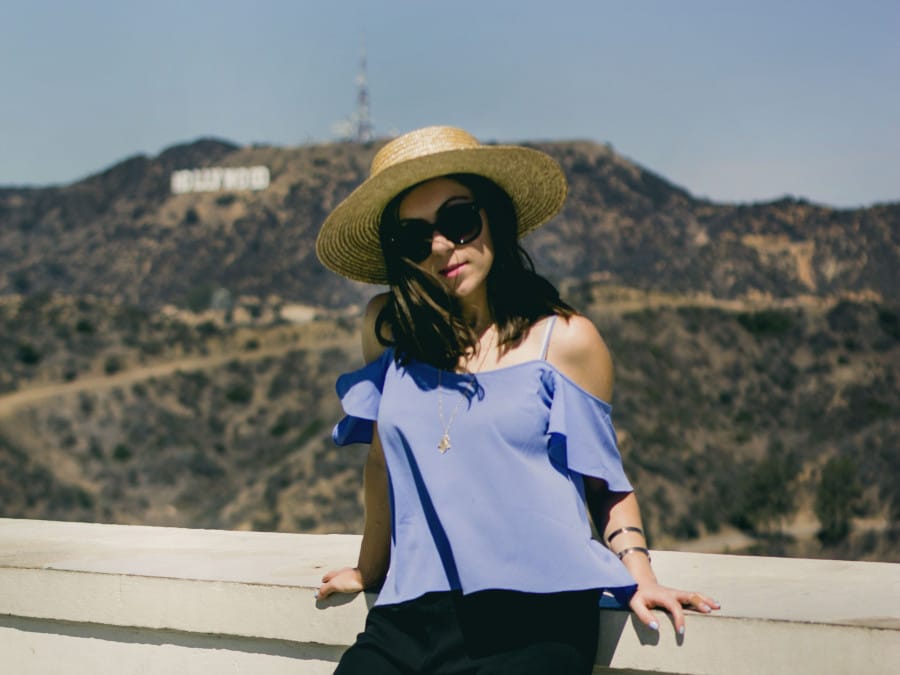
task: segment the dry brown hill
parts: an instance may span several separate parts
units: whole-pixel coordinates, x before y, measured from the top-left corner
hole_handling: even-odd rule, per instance
[[[354,323],[326,318],[297,325],[277,321],[242,327],[214,321],[195,323],[124,309],[104,301],[33,295],[0,304],[0,325],[18,350],[0,352],[5,369],[18,373],[10,392],[0,396],[0,515],[200,527],[352,532],[361,528],[360,475],[364,451],[334,447],[328,433],[340,414],[332,386],[337,374],[361,364]],[[657,546],[899,560],[900,492],[897,487],[900,404],[900,314],[897,306],[844,300],[790,302],[780,306],[660,294],[598,285],[582,295],[582,306],[601,329],[615,357],[618,385],[613,403],[625,464],[640,493],[648,528]],[[37,324],[47,329],[39,342],[32,333]],[[814,535],[828,523],[824,545]]]
[[[313,531],[359,531],[362,515],[359,493],[362,452],[333,447],[327,433],[339,414],[332,387],[336,374],[360,364],[353,321],[332,313],[300,325],[288,323],[288,302],[334,309],[360,303],[373,289],[341,280],[320,266],[313,253],[314,234],[326,213],[362,179],[378,144],[240,148],[222,141],[206,140],[172,148],[153,158],[135,157],[67,187],[0,190],[0,515],[192,526]],[[539,266],[598,324],[616,359],[615,417],[628,469],[641,493],[649,530],[658,545],[688,548],[900,560],[900,452],[900,295],[900,203],[842,211],[789,198],[766,204],[726,205],[701,200],[602,145],[587,142],[539,144],[560,161],[571,183],[571,196],[560,216],[526,240]],[[268,165],[273,183],[266,191],[171,195],[168,178],[176,168]],[[201,315],[171,311],[171,304],[200,311],[215,303],[214,290],[225,288],[235,305],[230,322],[221,310]]]
[[[167,303],[202,306],[214,288],[223,287],[235,295],[278,295],[288,300],[335,308],[357,302],[372,291],[329,274],[314,257],[315,232],[329,210],[363,179],[379,142],[363,146],[343,143],[288,148],[258,147],[239,148],[225,142],[206,140],[169,149],[154,158],[134,157],[73,185],[41,189],[0,189],[0,293],[54,291],[72,295],[90,294],[153,309]],[[698,199],[605,146],[589,142],[562,142],[537,145],[560,161],[571,183],[570,197],[561,215],[526,240],[539,268],[556,281],[601,280],[643,289],[680,293],[701,292],[725,299],[757,293],[778,298],[803,294],[826,295],[850,293],[897,298],[900,264],[900,203],[855,210],[837,210],[789,198],[770,203],[739,205],[717,204]],[[262,192],[230,192],[172,195],[168,189],[172,170],[205,166],[245,166],[258,164],[270,167],[272,186]]]

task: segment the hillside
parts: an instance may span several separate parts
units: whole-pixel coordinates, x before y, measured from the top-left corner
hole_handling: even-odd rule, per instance
[[[210,321],[189,325],[174,317],[163,323],[150,314],[131,313],[132,324],[116,322],[123,309],[105,302],[47,296],[3,303],[7,335],[24,344],[36,323],[51,329],[27,364],[13,353],[3,357],[23,370],[16,391],[0,397],[0,513],[10,516],[187,526],[354,533],[362,527],[360,491],[363,450],[333,447],[328,433],[340,414],[333,387],[336,374],[361,364],[354,322],[325,317],[303,324],[276,322],[240,327]],[[582,301],[607,340],[616,361],[615,417],[625,463],[642,497],[648,529],[657,546],[900,560],[898,476],[900,307],[847,301],[809,302],[778,308],[715,301],[697,304],[683,298],[597,285]],[[831,504],[834,535],[824,546],[814,536],[821,528],[818,499],[829,497],[829,476],[836,471],[842,483]],[[55,354],[65,353],[84,366],[58,383]],[[76,327],[86,322],[103,327],[103,342],[84,343]]]
[[[313,244],[317,229],[330,209],[364,178],[377,145],[333,144],[292,148],[240,147],[209,140],[169,149],[154,158],[134,157],[86,180],[64,187],[41,189],[0,189],[0,293],[61,292],[70,295],[92,295],[146,308],[169,304],[198,306],[216,288],[225,288],[234,295],[277,296],[289,301],[335,308],[362,301],[372,290],[334,277],[316,261]],[[791,199],[766,204],[722,205],[700,200],[604,146],[586,141],[537,145],[560,161],[571,183],[570,197],[560,217],[525,240],[539,267],[557,281],[600,280],[648,290],[682,293],[701,292],[725,299],[757,294],[779,298],[802,294],[827,295],[851,293],[888,298],[898,298],[897,270],[900,266],[900,203],[844,212]],[[269,189],[255,193],[224,192],[173,195],[169,191],[169,176],[174,169],[204,166],[246,166],[266,164],[273,178]]]
[[[319,265],[313,253],[314,234],[328,210],[361,180],[378,145],[335,144],[295,148],[243,147],[209,139],[169,149],[155,158],[135,157],[64,188],[0,190],[0,516],[313,532],[360,531],[362,449],[335,449],[328,434],[340,413],[332,388],[337,374],[360,364],[355,318],[372,288],[338,279]],[[900,561],[900,389],[900,259],[900,203],[844,212],[791,199],[766,204],[732,205],[705,202],[599,144],[572,142],[538,145],[561,161],[571,183],[570,198],[560,216],[526,240],[538,264],[599,327],[614,355],[617,376],[614,415],[627,468],[639,491],[654,546]],[[273,182],[266,191],[171,195],[168,175],[181,167],[268,165]]]

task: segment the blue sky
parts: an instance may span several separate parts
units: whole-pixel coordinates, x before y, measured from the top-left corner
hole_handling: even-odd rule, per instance
[[[73,1],[32,0],[0,6],[0,185],[67,183],[138,153],[156,154],[168,146],[204,136],[288,146],[334,140],[333,125],[353,112],[361,36],[367,43],[372,117],[381,136],[435,123],[460,125],[484,140],[589,139],[611,143],[619,152],[699,195],[722,201],[755,201],[791,194],[838,207],[900,200],[900,5],[889,0],[756,2],[555,0],[416,2],[409,0],[235,1],[231,0]]]

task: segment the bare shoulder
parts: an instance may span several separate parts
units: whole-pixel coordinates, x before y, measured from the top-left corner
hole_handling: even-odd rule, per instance
[[[368,363],[374,361],[381,355],[385,348],[378,340],[376,334],[376,323],[378,315],[388,302],[389,297],[389,293],[382,293],[373,297],[367,305],[363,319],[362,326],[362,347],[364,359]]]
[[[548,359],[557,369],[587,391],[605,401],[611,401],[614,379],[613,364],[609,350],[597,329],[591,320],[581,315],[575,315],[567,319],[562,318],[556,322],[551,337]]]

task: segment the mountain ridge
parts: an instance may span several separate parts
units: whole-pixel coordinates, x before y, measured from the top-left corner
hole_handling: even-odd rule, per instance
[[[380,141],[363,145],[340,143],[282,148],[271,146],[239,146],[215,138],[171,146],[155,157],[135,155],[69,186],[44,188],[0,188],[0,263],[0,293],[53,291],[71,294],[91,293],[146,307],[180,304],[201,285],[223,287],[235,294],[270,295],[331,308],[362,302],[373,290],[331,275],[315,259],[313,242],[319,226],[331,209],[363,180]],[[604,278],[612,282],[649,290],[700,291],[728,299],[756,292],[784,298],[800,293],[869,292],[885,298],[897,298],[895,270],[900,266],[900,202],[861,209],[835,209],[792,198],[753,204],[723,204],[701,199],[602,144],[576,141],[528,144],[558,159],[570,183],[569,197],[560,215],[524,240],[539,269],[557,283]],[[170,194],[169,183],[172,170],[210,166],[245,166],[268,165],[272,184],[264,191]]]
[[[327,213],[363,180],[379,143],[291,147],[239,147],[216,138],[170,147],[155,157],[133,156],[68,187],[0,189],[0,515],[204,527],[353,533],[362,527],[361,476],[364,453],[335,449],[328,432],[341,413],[332,387],[338,374],[361,364],[357,324],[361,304],[377,289],[332,275],[314,257],[314,238]],[[777,554],[897,560],[900,549],[900,492],[897,487],[900,389],[899,203],[842,211],[792,198],[753,204],[719,204],[699,198],[601,144],[574,141],[530,144],[557,158],[570,181],[570,196],[559,216],[524,240],[539,269],[558,285],[564,297],[598,325],[616,363],[616,427],[629,474],[642,497],[645,526],[655,545]],[[261,192],[170,193],[171,172],[179,169],[267,165],[272,183]]]

